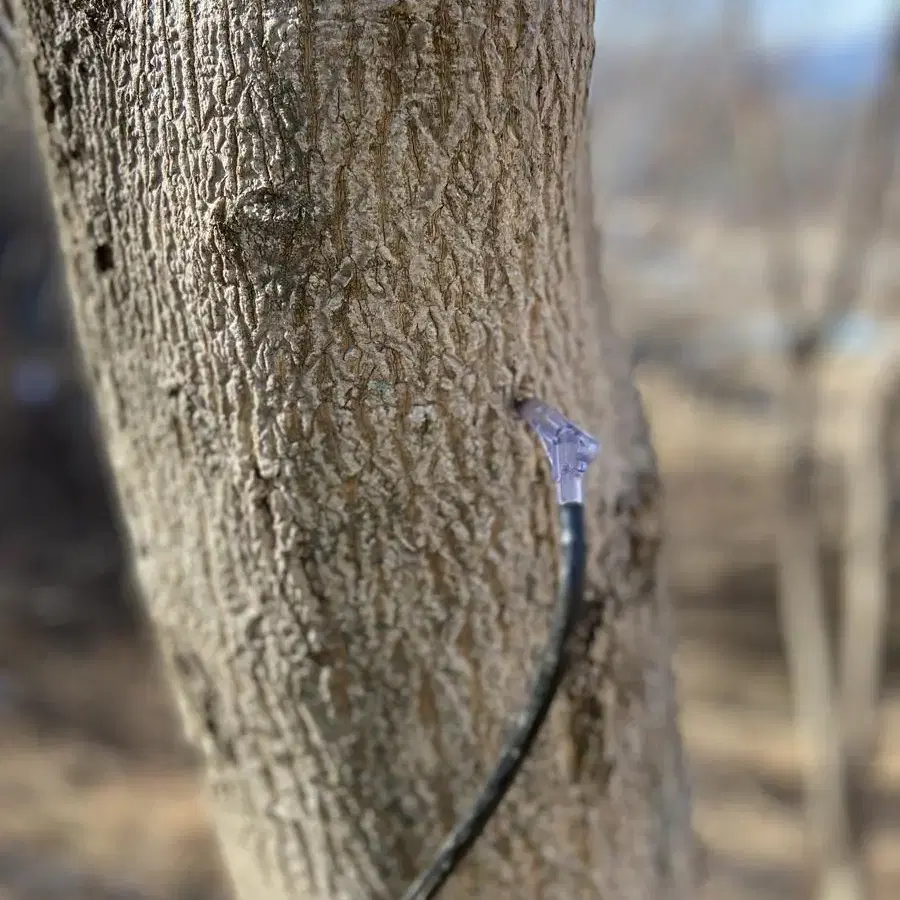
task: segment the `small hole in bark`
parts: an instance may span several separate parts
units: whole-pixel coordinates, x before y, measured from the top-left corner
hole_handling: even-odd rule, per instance
[[[107,243],[99,244],[95,249],[95,263],[96,267],[99,272],[105,272],[110,271],[113,267],[113,255],[111,246]]]

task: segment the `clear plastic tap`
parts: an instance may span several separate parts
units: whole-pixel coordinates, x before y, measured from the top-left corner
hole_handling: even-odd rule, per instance
[[[576,426],[560,412],[535,398],[531,398],[519,404],[517,408],[518,413],[537,433],[549,458],[554,480],[557,484],[558,501],[560,505],[570,503],[583,504],[583,476],[590,462],[599,454],[601,446],[598,440]]]

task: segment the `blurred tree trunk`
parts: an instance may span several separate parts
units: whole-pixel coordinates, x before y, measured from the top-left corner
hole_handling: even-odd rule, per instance
[[[552,609],[557,561],[555,503],[541,449],[508,408],[513,395],[535,392],[602,437],[605,452],[589,490],[592,547],[589,601],[571,675],[532,761],[446,897],[688,898],[691,834],[672,679],[670,609],[657,577],[659,486],[639,402],[598,286],[579,166],[592,51],[592,3],[305,2],[278,0],[240,5],[83,0],[61,7],[21,0],[22,29],[69,262],[78,330],[94,385],[144,593],[191,739],[202,748],[224,855],[241,898],[388,898],[403,889],[469,803],[495,757],[509,714],[520,706]]]

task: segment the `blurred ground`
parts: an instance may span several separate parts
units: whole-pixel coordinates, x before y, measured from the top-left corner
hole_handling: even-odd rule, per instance
[[[30,317],[45,281],[29,282],[27,266],[14,272],[18,287],[0,300],[0,900],[220,900],[225,898],[191,755],[181,742],[139,619],[130,607],[121,549],[80,387],[64,377],[50,401],[25,402],[13,392],[17,362],[60,356],[65,327]],[[798,764],[805,749],[794,740],[777,613],[772,529],[776,495],[771,463],[774,431],[769,421],[699,400],[652,360],[641,367],[641,379],[667,489],[668,560],[679,626],[678,668],[685,735],[696,785],[696,826],[708,850],[710,900],[752,900],[802,896],[803,862]],[[636,339],[662,328],[678,342],[701,322],[723,322],[765,305],[759,236],[745,225],[642,196],[640,204],[602,198],[610,292],[624,333]],[[870,846],[879,899],[900,896],[900,618],[895,603],[888,635],[890,646],[883,738],[871,801],[876,823]],[[842,496],[837,463],[855,393],[872,375],[872,358],[863,356],[834,366],[827,379],[829,422],[822,444],[827,469],[821,498],[832,547],[823,559],[836,616],[839,579],[836,547]],[[45,236],[49,216],[21,175],[33,172],[33,151],[19,141],[0,143],[0,258],[15,235]],[[881,316],[898,290],[894,282],[900,249],[890,235],[881,246],[862,306]],[[815,217],[801,231],[813,272],[821,274],[828,256],[829,230]],[[893,549],[893,596],[900,592],[900,541]],[[763,361],[749,375],[764,384],[772,374]],[[43,259],[20,243],[15,259]],[[685,88],[681,101],[698,110],[697,94]],[[722,159],[704,170],[725,179]]]
[[[803,897],[806,886],[800,808],[799,764],[804,750],[794,738],[785,664],[776,608],[773,526],[776,496],[764,426],[756,429],[686,400],[660,375],[644,375],[642,381],[665,476],[669,564],[678,614],[678,664],[684,733],[695,780],[695,823],[709,853],[710,882],[705,897],[725,900]],[[870,804],[875,823],[870,848],[878,898],[900,897],[900,616],[894,603],[889,630],[889,669],[883,704],[883,734]],[[842,500],[837,468],[827,468],[822,487],[822,504],[829,540],[823,561],[833,623],[840,616],[839,514]],[[900,593],[900,554],[894,547],[891,596]]]

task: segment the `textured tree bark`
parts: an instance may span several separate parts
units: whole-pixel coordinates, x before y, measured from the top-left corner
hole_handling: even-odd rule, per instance
[[[555,501],[540,447],[508,408],[514,396],[534,391],[603,438],[603,456],[589,487],[591,559],[589,605],[576,649],[577,663],[536,752],[447,898],[687,898],[691,836],[671,670],[671,615],[657,576],[659,485],[639,402],[595,284],[596,247],[587,244],[579,163],[592,50],[592,3],[494,2],[136,2],[89,0],[53,5],[21,0],[35,95],[69,259],[77,325],[94,384],[139,575],[189,735],[203,750],[223,852],[241,898],[387,898],[403,890],[474,795],[497,752],[508,716],[521,705],[552,606],[557,552]]]

